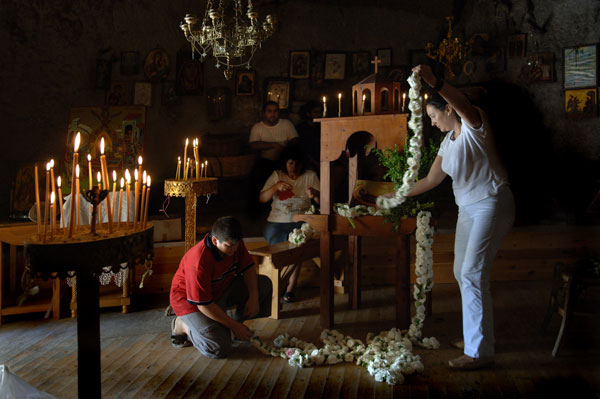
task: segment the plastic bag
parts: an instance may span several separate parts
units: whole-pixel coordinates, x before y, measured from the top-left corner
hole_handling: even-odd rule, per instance
[[[18,376],[10,372],[6,365],[0,365],[0,399],[46,399],[55,398],[55,397],[39,390],[35,388]]]

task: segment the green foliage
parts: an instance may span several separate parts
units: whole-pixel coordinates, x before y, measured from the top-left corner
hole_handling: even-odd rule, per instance
[[[407,161],[411,154],[408,150],[408,137],[407,140],[406,151],[400,150],[396,144],[393,149],[387,147],[383,150],[375,149],[372,150],[377,157],[379,161],[387,170],[384,178],[388,179],[394,183],[396,189],[401,187],[404,174],[407,167]],[[390,210],[390,214],[386,220],[392,222],[394,229],[397,229],[402,219],[409,217],[416,217],[419,211],[424,210],[431,210],[434,206],[432,199],[431,193],[425,193],[417,197],[408,197],[403,204]],[[418,175],[418,179],[426,176],[431,166],[437,155],[441,140],[430,139],[421,149],[422,153],[421,162]]]

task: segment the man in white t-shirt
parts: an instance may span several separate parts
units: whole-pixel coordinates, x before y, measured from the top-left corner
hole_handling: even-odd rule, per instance
[[[259,152],[255,166],[250,178],[250,186],[247,210],[250,215],[257,215],[259,208],[259,204],[257,200],[259,191],[257,190],[262,186],[269,175],[278,168],[279,158],[284,148],[288,146],[299,142],[299,137],[293,124],[288,119],[279,119],[279,107],[276,101],[267,101],[263,107],[263,120],[257,123],[252,127],[249,138],[249,143],[251,148]]]

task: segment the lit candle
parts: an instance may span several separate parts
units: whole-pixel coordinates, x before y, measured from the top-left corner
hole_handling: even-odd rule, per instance
[[[45,242],[46,238],[47,230],[47,221],[49,218],[49,206],[50,192],[49,194],[50,188],[49,190],[50,184],[50,165],[49,161],[46,165],[46,178],[45,201],[44,221],[43,232],[43,237],[42,242]]]
[[[80,141],[80,132],[78,132],[75,138],[74,145],[73,163],[72,170],[71,198],[71,210],[69,232],[69,237],[71,239],[74,226],[75,212],[75,197],[73,196],[74,192],[74,188],[76,187],[76,183],[75,170],[78,163],[78,152]]]
[[[51,238],[53,238],[56,231],[56,222],[55,224],[56,216],[55,197],[55,193],[51,192],[50,198],[51,218],[51,223],[50,221],[51,227]]]
[[[342,93],[340,93],[342,92],[338,93],[338,117],[341,117],[341,103]]]
[[[56,188],[54,175],[54,171],[53,169],[54,165],[54,161],[52,158],[50,161],[50,171],[52,186],[51,192],[54,193],[56,198]]]
[[[139,226],[138,226],[141,230],[142,226],[142,222],[144,214],[144,209],[146,193],[146,179],[147,175],[145,170],[143,174],[142,180],[140,181],[141,187],[141,198],[140,207],[139,222]],[[135,223],[134,221],[134,225],[135,227]]]
[[[200,180],[200,179],[202,175],[201,171],[198,164],[198,163],[197,159],[195,162],[196,174],[196,180]],[[204,164],[203,166],[202,164],[202,170],[203,168]]]
[[[76,190],[75,194],[76,218],[76,227],[80,227],[80,170],[79,165],[76,165]]]
[[[140,174],[137,169],[134,172],[135,185],[134,188],[134,210],[135,208],[133,226],[134,230],[136,229],[137,225],[137,220],[139,216],[139,210],[138,205],[140,196],[139,189],[139,182]]]
[[[188,173],[190,166],[190,158],[187,158],[186,163],[185,170],[184,179],[187,179],[188,177]]]
[[[203,177],[204,175],[204,161],[201,165],[201,169],[200,176]]]
[[[130,218],[130,210],[129,212],[130,206],[130,185],[131,177],[130,173],[128,169],[126,169],[125,174],[125,178],[127,183],[126,188],[127,205],[126,210],[127,215],[126,220],[127,224],[126,227],[129,228]]]
[[[124,178],[121,178],[120,181],[119,201],[118,204],[118,215],[117,232],[120,228],[120,226],[122,215],[122,201],[124,182]]]
[[[93,184],[93,182],[92,165],[91,161],[92,159],[91,154],[88,154],[87,156],[88,162],[88,166],[89,182],[88,186],[91,191]]]
[[[182,178],[186,179],[187,177],[187,166],[186,162],[187,156],[187,148],[189,143],[189,139],[187,138],[186,138],[183,157],[184,165],[184,177]]]
[[[208,163],[207,159],[204,163],[204,168],[205,178],[207,177]]]
[[[194,144],[193,149],[195,161],[196,171],[196,180],[199,180],[200,176],[201,178],[200,172],[198,168],[199,161],[198,160],[198,139],[194,139]]]
[[[58,198],[61,216],[61,225],[63,229],[64,233],[66,233],[66,229],[64,216],[63,211],[63,203],[61,187],[61,176],[58,176],[57,179],[58,194]]]
[[[366,99],[366,95],[364,93],[362,96],[361,111],[361,115],[364,115],[365,103]]]
[[[138,179],[142,177],[142,169],[143,159],[141,155],[138,158],[138,174],[136,177],[136,186],[135,205],[135,209],[134,230],[138,219],[141,206],[143,205],[143,203],[139,204],[139,199],[138,194],[140,193],[141,187],[142,182]]]
[[[112,175],[113,179],[113,183],[112,200],[112,214],[116,216],[116,211],[115,207],[116,203],[116,194],[117,174],[115,170],[114,169]]]
[[[402,110],[403,112],[407,109],[405,109],[405,105],[406,93],[403,93],[402,96]]]
[[[146,198],[145,202],[144,211],[143,221],[142,228],[145,228],[147,219],[148,209],[149,204],[150,190],[151,180],[150,176],[147,176],[147,184],[146,182],[147,187]]]
[[[105,190],[109,190],[109,178],[107,166],[106,157],[104,153],[104,137],[102,137],[100,142],[101,162],[101,167],[103,178],[103,186]],[[109,233],[113,233],[112,222],[112,211],[110,201],[110,196],[107,194],[105,201],[106,202],[108,221]],[[114,190],[115,186],[113,184],[113,196],[114,194]],[[116,176],[114,178],[116,181]]]
[[[323,96],[322,101],[323,99],[323,118],[325,118],[327,114],[327,109],[326,96]]]
[[[102,203],[100,203],[98,207],[98,220],[99,228],[103,222],[102,205]],[[103,190],[102,189],[102,179],[101,172],[97,172],[97,176],[98,186],[99,191]]]
[[[181,163],[181,159],[182,158],[178,157],[178,160],[176,172],[176,179],[177,181],[180,177]]]
[[[428,94],[424,94],[424,101],[426,102],[428,98]]]
[[[38,227],[38,238],[41,239],[41,235],[42,231],[41,226],[41,213],[40,206],[39,189],[38,168],[37,163],[35,166],[35,184],[36,206],[37,223]]]

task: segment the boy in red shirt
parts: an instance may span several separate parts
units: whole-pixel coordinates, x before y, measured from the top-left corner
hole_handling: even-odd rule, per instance
[[[245,319],[266,317],[270,315],[272,293],[272,283],[268,277],[257,274],[253,260],[244,246],[241,223],[233,217],[223,217],[216,221],[207,235],[184,255],[172,281],[170,296],[171,307],[177,316],[172,323],[172,343],[174,347],[195,346],[205,357],[218,358],[226,357],[232,350],[232,334],[239,340],[249,340],[254,333],[242,323]],[[232,319],[225,311],[232,307],[237,307]]]

